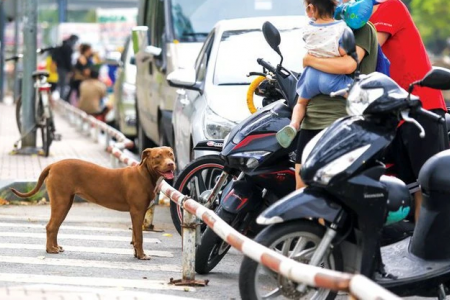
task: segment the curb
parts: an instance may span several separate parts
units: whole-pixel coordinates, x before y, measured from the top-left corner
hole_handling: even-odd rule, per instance
[[[10,189],[13,188],[23,192],[32,190],[37,183],[37,181],[33,180],[0,180],[0,199],[3,199],[9,202],[33,202],[37,203],[44,198],[48,201],[48,196],[46,188],[44,183],[40,190],[36,194],[31,197],[27,198],[22,198],[14,194]],[[85,202],[85,200],[77,196],[75,196],[74,202]]]

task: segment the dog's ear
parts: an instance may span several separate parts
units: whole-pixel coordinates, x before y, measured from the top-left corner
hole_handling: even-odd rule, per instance
[[[149,156],[152,150],[151,148],[148,148],[144,150],[141,155],[141,160],[140,165],[142,165],[147,157]]]

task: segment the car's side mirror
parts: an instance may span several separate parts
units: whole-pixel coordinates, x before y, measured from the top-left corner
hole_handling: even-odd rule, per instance
[[[265,38],[265,39],[272,49],[276,52],[281,56],[282,56],[279,46],[281,42],[281,38],[280,33],[276,27],[271,23],[267,21],[263,24],[262,29],[262,31]]]
[[[161,55],[162,51],[162,49],[158,47],[153,46],[149,45],[151,46],[147,46],[144,51],[145,54],[155,57],[159,57]]]
[[[188,68],[184,69],[178,69],[170,73],[167,77],[167,79],[169,86],[173,87],[186,89],[200,91],[200,85],[197,83],[196,78],[196,73],[194,68]]]
[[[450,88],[450,70],[440,67],[433,67],[418,84],[420,86],[436,89],[441,90],[449,90]]]
[[[358,59],[356,49],[356,44],[354,35],[351,29],[347,27],[346,27],[343,33],[341,42],[341,46],[347,54],[353,58],[357,63],[358,65]]]

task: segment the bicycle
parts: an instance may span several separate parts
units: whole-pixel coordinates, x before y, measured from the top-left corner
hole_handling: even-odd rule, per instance
[[[25,133],[22,133],[22,99],[20,95],[16,101],[16,120],[19,131],[21,135],[20,139],[13,145],[16,149],[19,142],[32,131],[38,128],[41,130],[42,146],[45,157],[48,157],[51,143],[55,140],[59,139],[58,135],[55,134],[55,129],[50,101],[51,101],[51,85],[46,81],[50,73],[46,71],[37,70],[31,74],[34,81],[34,92],[32,100],[35,104],[35,123],[33,127]],[[16,61],[24,57],[22,53],[8,58],[4,61]],[[53,50],[53,46],[48,48],[38,49],[36,54],[41,54]]]

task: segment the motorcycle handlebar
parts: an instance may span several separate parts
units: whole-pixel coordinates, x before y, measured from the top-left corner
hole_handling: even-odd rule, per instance
[[[417,114],[419,114],[436,122],[442,124],[445,122],[445,119],[437,114],[434,113],[430,111],[426,110],[422,108],[418,108],[416,111]]]
[[[5,59],[5,62],[10,61],[16,61],[23,58],[23,54],[18,54],[16,55]],[[52,46],[53,47],[41,48],[37,49],[36,52],[38,54],[42,54],[44,53],[52,50],[56,48]]]
[[[276,73],[276,69],[269,63],[265,61],[261,58],[258,58],[257,61],[258,64],[267,69],[271,72],[274,73]]]
[[[52,46],[50,47],[37,49],[37,54],[42,54],[44,53],[52,50],[56,48]]]
[[[14,61],[12,60],[16,61],[22,58],[23,56],[22,54],[18,54],[18,55],[13,56],[5,59],[5,62],[10,61]]]

